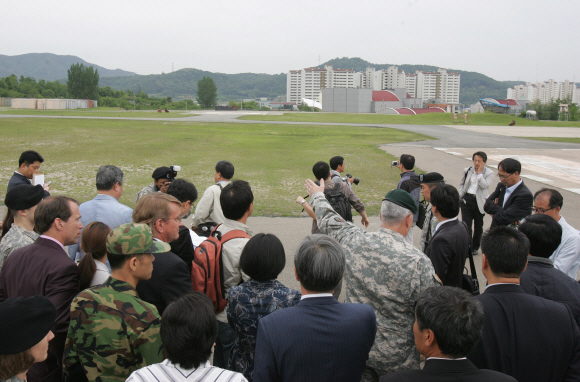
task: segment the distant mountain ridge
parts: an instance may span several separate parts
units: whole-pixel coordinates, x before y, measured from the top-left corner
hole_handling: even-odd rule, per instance
[[[37,80],[43,79],[47,81],[61,80],[67,78],[67,71],[72,64],[81,63],[85,65],[92,66],[97,69],[101,78],[115,76],[134,76],[136,73],[118,69],[113,70],[105,68],[95,64],[89,63],[82,59],[76,56],[66,55],[58,55],[50,53],[30,53],[26,54],[13,56],[0,55],[0,77],[5,77],[14,74],[18,77],[22,76],[35,78]]]

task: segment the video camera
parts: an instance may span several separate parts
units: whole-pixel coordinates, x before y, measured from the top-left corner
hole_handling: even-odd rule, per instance
[[[392,161],[391,163],[391,167],[398,167],[400,165],[398,161]]]

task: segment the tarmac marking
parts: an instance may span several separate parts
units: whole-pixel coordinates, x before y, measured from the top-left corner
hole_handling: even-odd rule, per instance
[[[533,175],[522,175],[521,177],[544,183],[547,182],[553,182],[553,180],[548,179]]]
[[[580,194],[580,188],[565,188],[563,189],[577,194]]]

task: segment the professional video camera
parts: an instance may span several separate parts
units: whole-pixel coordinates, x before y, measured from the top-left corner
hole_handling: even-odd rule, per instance
[[[168,180],[169,178],[171,182],[172,181],[176,178],[178,170],[179,171],[181,171],[181,167],[177,165],[171,165],[170,167],[170,171],[167,176]]]
[[[347,174],[346,177],[341,178],[346,182],[348,178],[349,179],[354,177],[350,174]],[[360,178],[354,178],[353,181],[354,184],[357,185],[360,183]]]

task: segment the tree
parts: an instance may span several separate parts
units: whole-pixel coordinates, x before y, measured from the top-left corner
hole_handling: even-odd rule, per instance
[[[197,101],[203,109],[208,109],[214,107],[217,103],[217,88],[214,82],[213,78],[205,76],[197,82]]]
[[[98,71],[91,66],[86,67],[81,63],[77,63],[71,65],[67,72],[68,73],[67,90],[69,95],[74,98],[96,100],[99,96],[99,89],[98,85],[99,81],[99,76]]]

